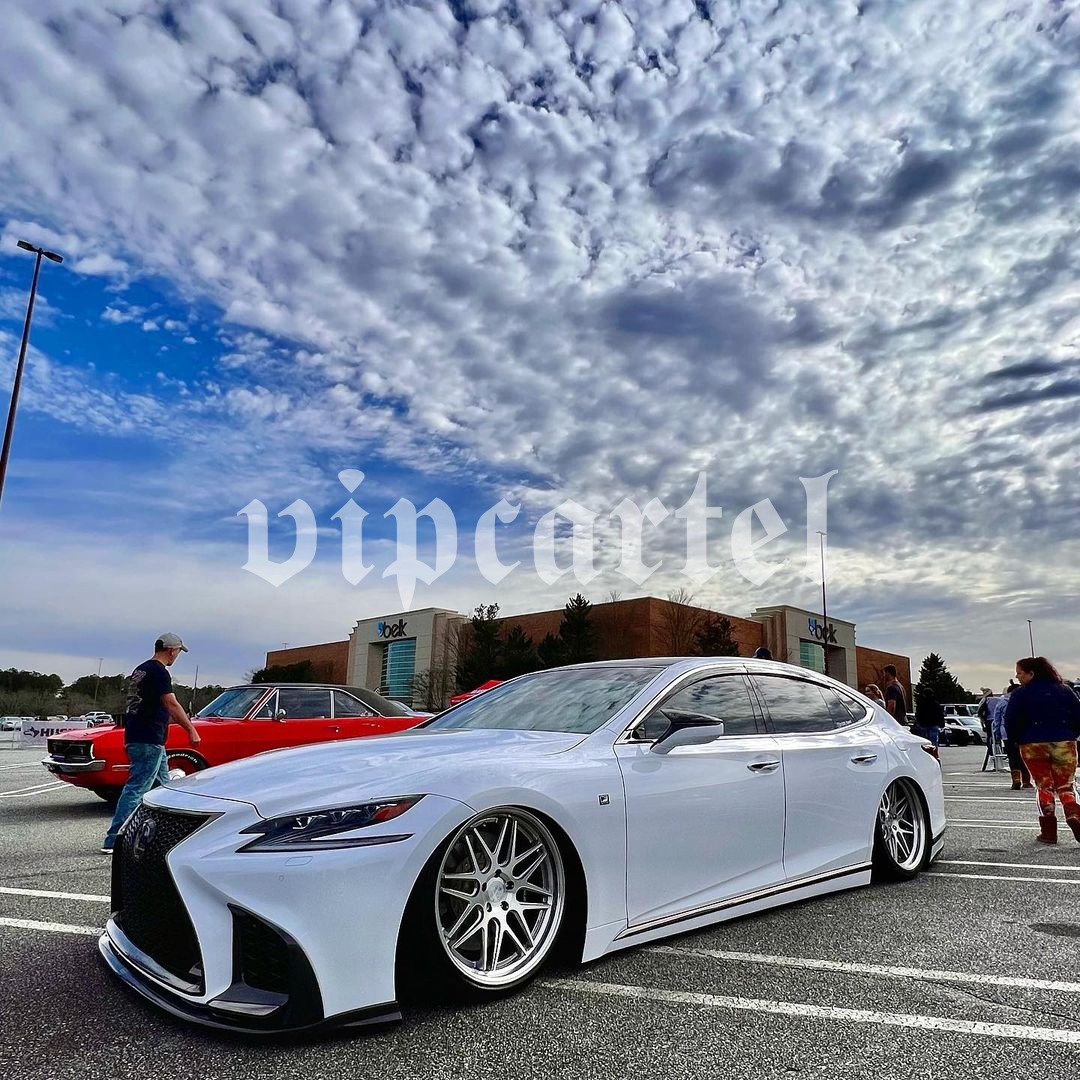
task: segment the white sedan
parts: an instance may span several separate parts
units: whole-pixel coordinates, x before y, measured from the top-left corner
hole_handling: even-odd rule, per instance
[[[195,774],[150,793],[124,826],[113,860],[113,912],[99,946],[106,963],[126,984],[171,1013],[209,1025],[257,1032],[397,1019],[402,987],[414,981],[457,997],[490,998],[528,981],[556,952],[585,962],[627,947],[825,893],[867,884],[873,875],[909,879],[941,852],[945,822],[941,773],[929,743],[912,735],[856,691],[823,676],[784,664],[736,659],[620,660],[535,673],[503,684],[406,733],[276,751]]]

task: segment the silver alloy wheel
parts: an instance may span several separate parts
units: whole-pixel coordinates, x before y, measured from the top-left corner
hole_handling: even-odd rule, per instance
[[[925,855],[927,831],[926,817],[918,794],[912,782],[906,779],[899,779],[889,786],[884,795],[879,810],[879,824],[882,838],[891,859],[899,869],[908,872],[917,870],[921,865]]]
[[[537,969],[549,953],[560,928],[565,901],[566,875],[560,848],[543,822],[526,810],[506,808],[481,813],[460,827],[453,837],[438,869],[435,903],[439,939],[451,964],[470,982],[482,988],[495,989],[520,981]]]

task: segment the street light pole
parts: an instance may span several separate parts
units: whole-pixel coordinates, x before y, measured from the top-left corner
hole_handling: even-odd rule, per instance
[[[101,666],[103,662],[103,658],[99,658],[99,663],[97,671],[97,675],[93,699],[93,710],[96,711],[96,706],[100,681]]]
[[[1033,658],[1035,656],[1035,652],[1033,643],[1032,628],[1032,620],[1027,620],[1029,635],[1029,640],[1030,654]]]
[[[826,575],[825,569],[824,538],[828,533],[818,530],[821,559],[822,593],[823,615],[823,620],[827,625]]]
[[[21,249],[33,252],[37,255],[24,325],[18,362],[11,397],[2,451],[0,451],[0,501],[2,498],[23,372],[41,263],[43,257],[58,263],[64,262],[62,256],[19,240],[16,245]]]

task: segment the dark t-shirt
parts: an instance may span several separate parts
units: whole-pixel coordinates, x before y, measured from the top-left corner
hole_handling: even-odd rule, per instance
[[[124,722],[126,744],[139,743],[164,746],[169,723],[168,713],[162,702],[162,697],[172,692],[171,677],[166,666],[152,658],[136,667],[129,678],[127,699]]]
[[[894,682],[885,688],[884,695],[886,707],[890,701],[895,702],[892,712],[893,717],[901,724],[907,724],[906,712],[907,714],[906,700],[902,686],[899,682]]]

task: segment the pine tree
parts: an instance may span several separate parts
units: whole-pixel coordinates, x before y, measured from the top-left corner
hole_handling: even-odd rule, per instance
[[[562,644],[564,657],[563,663],[570,664],[583,663],[595,660],[597,656],[595,631],[590,615],[592,605],[579,593],[569,599],[564,609],[564,614],[559,630],[559,638]]]
[[[475,608],[463,637],[462,645],[457,664],[457,691],[468,691],[497,676],[503,665],[503,646],[498,629],[499,604],[489,605],[479,605]]]
[[[502,661],[499,678],[508,679],[536,670],[541,666],[536,647],[530,637],[526,635],[519,624],[515,624],[503,641],[503,650]]]
[[[713,612],[707,616],[695,639],[695,651],[700,656],[739,656],[738,645],[733,636],[733,629],[730,619]]]
[[[923,660],[918,682],[914,690],[916,701],[931,697],[939,703],[960,703],[979,700],[976,696],[969,693],[949,671],[941,657],[935,653],[931,653]]]
[[[538,660],[543,668],[558,667],[565,663],[565,649],[561,638],[548,632],[543,639],[537,649]]]

